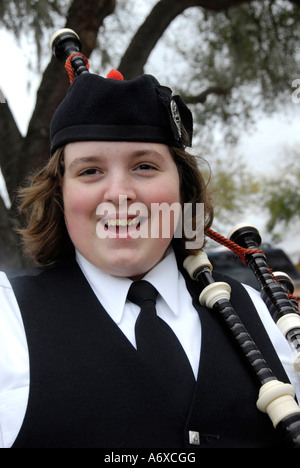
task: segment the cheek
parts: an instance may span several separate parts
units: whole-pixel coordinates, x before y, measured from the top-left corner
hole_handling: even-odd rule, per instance
[[[81,222],[83,218],[87,219],[92,217],[96,207],[94,199],[90,193],[80,187],[70,184],[65,184],[63,187],[63,194],[64,210],[65,218],[68,229],[78,229],[78,226],[82,228],[86,225]]]
[[[179,183],[179,179],[175,174],[174,178],[166,180],[162,183],[158,185],[155,189],[148,193],[149,207],[151,203],[151,227],[151,236],[161,239],[163,238],[168,239],[172,238],[179,221],[181,218],[182,209]]]
[[[176,202],[180,202],[180,194],[179,190],[176,190],[176,187],[172,187],[170,186],[169,188],[165,187],[160,187],[155,191],[152,192],[152,197],[150,194],[151,202],[152,203],[167,203],[171,205],[172,203]]]
[[[154,185],[149,187],[149,191],[145,191],[145,195],[151,203],[166,203],[171,204],[176,202],[180,203],[181,201],[180,188],[180,184],[178,172],[174,170],[171,174],[164,178],[160,179],[158,183]]]

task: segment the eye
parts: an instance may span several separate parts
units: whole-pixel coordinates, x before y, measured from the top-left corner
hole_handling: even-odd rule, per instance
[[[147,163],[142,163],[137,166],[138,171],[139,170],[146,171],[152,170],[156,170],[156,168],[153,164]]]
[[[100,174],[101,171],[99,169],[93,168],[89,168],[87,169],[86,169],[81,172],[80,172],[79,176],[81,177],[82,176],[88,176],[93,175]]]

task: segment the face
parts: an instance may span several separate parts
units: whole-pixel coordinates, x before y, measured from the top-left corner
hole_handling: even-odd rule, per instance
[[[178,218],[178,211],[168,210],[168,207],[180,207],[180,188],[178,171],[168,147],[164,144],[128,142],[77,142],[66,145],[64,153],[63,199],[66,226],[72,242],[79,252],[90,262],[112,275],[136,278],[141,277],[150,270],[162,259],[174,233]]]

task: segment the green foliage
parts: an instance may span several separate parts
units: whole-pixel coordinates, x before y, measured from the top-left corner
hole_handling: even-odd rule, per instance
[[[66,3],[58,0],[0,0],[0,21],[7,29],[12,30],[17,37],[19,36],[21,32],[26,32],[31,29],[41,32],[42,28],[53,27],[54,14],[62,14],[62,6]]]
[[[276,228],[283,229],[292,222],[299,223],[300,219],[300,162],[299,164],[300,152],[298,149],[284,151],[278,163],[276,174],[272,177],[265,178],[263,191],[264,201],[264,205],[267,209],[269,214],[269,219],[267,225],[269,232],[274,232]]]
[[[234,152],[230,152],[227,156],[216,157],[210,165],[212,172],[208,186],[213,196],[215,211],[215,219],[216,223],[231,227],[235,217],[239,217],[244,211],[246,206],[250,208],[251,204],[255,204],[260,188],[260,184],[255,175],[251,173],[249,168],[240,156],[237,156]]]
[[[42,41],[46,30],[54,27],[56,16],[63,14],[65,8],[70,2],[63,0],[0,0],[0,25],[13,32],[16,38],[19,39],[22,34],[33,36],[36,47],[38,61],[41,59]]]
[[[194,103],[194,110],[200,130],[212,129],[220,122],[224,125],[222,129],[228,142],[235,142],[245,125],[254,123],[254,113],[257,117],[257,111],[271,113],[281,106],[289,104],[291,93],[291,82],[300,75],[299,51],[300,29],[300,9],[291,2],[280,0],[260,0],[241,4],[224,11],[217,12],[205,11],[201,9],[190,9],[185,14],[185,28],[182,22],[182,34],[177,42],[177,49],[189,68],[184,70],[185,74],[180,81],[180,91],[190,103]],[[202,102],[200,99],[210,87],[218,92],[209,93]],[[193,41],[188,40],[192,35]]]

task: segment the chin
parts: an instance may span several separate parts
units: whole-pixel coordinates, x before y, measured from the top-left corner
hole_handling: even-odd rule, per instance
[[[151,261],[144,259],[139,259],[135,258],[133,262],[132,255],[130,258],[119,260],[116,259],[104,268],[108,273],[114,276],[127,277],[133,279],[137,279],[142,277],[152,269],[160,260],[159,257],[155,262],[152,258]]]
[[[151,266],[147,267],[146,265],[142,267],[137,265],[126,265],[119,266],[115,265],[115,266],[111,265],[109,269],[106,270],[108,273],[114,276],[123,277],[127,277],[133,279],[140,278],[144,276],[152,267]]]
[[[94,250],[95,255],[92,256],[89,251],[88,260],[96,266],[111,275],[121,277],[130,277],[128,278],[142,277],[156,265],[157,265],[164,256],[165,250],[165,246],[162,247],[157,245],[147,249],[109,248],[102,246],[101,251],[97,249]]]

